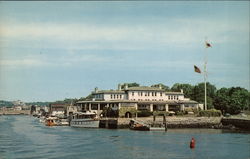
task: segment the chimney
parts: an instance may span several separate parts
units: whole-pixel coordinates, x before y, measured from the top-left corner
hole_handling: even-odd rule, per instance
[[[159,85],[159,89],[162,89],[162,85],[160,83]]]
[[[95,88],[94,92],[97,93],[98,91],[98,87],[95,87]]]
[[[128,88],[128,84],[125,84],[125,90],[129,89]]]
[[[118,89],[120,92],[121,88],[121,84],[118,84]]]

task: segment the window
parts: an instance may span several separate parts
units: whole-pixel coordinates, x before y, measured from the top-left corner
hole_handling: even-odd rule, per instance
[[[161,91],[160,96],[162,96],[162,92]]]
[[[152,96],[154,96],[154,92],[152,92]]]
[[[122,99],[122,95],[120,95],[120,99]]]
[[[155,92],[155,96],[157,96],[157,92]]]
[[[134,96],[134,92],[132,92],[132,96]]]
[[[111,100],[113,97],[111,93],[111,95]]]

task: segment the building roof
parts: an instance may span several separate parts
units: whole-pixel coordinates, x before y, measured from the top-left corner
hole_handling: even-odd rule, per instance
[[[179,92],[165,92],[165,94],[170,95],[183,95],[185,93]]]
[[[76,104],[91,103],[95,104],[98,103],[137,103],[137,101],[125,100],[116,100],[102,101],[94,101],[88,100],[90,101],[80,101],[76,102]]]
[[[125,100],[118,100],[102,101],[94,101],[88,100],[90,101],[80,101],[76,102],[76,104],[91,103],[95,104],[100,103],[131,103],[146,104],[198,104],[198,102],[191,100],[177,100],[173,101],[175,100],[161,101],[141,101]]]
[[[96,92],[92,92],[92,94],[101,94],[105,93],[110,94],[115,93],[119,94],[123,94],[126,92],[122,90],[99,90]]]
[[[145,86],[142,86],[138,87],[130,87],[125,90],[134,91],[160,91],[164,92],[166,90],[156,87],[149,87]]]
[[[179,103],[184,104],[198,104],[198,102],[193,100],[180,100]]]

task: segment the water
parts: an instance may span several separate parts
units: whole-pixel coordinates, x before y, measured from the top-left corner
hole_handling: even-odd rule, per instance
[[[65,127],[47,127],[40,123],[36,118],[29,116],[0,116],[0,159],[63,159],[122,159],[224,159],[250,159],[250,134],[210,129],[171,129],[167,132],[145,132],[126,130],[92,129]],[[189,147],[189,142],[193,136],[196,140],[196,148],[192,150]]]

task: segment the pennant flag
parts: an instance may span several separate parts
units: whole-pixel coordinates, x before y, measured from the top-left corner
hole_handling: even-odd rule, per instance
[[[210,43],[206,42],[206,48],[212,47]]]
[[[198,67],[194,65],[194,71],[198,73],[201,73],[201,71]]]

